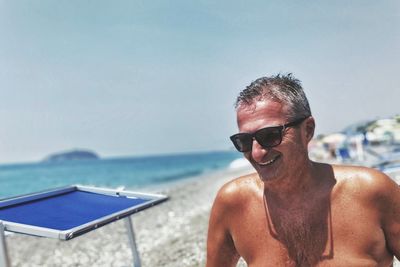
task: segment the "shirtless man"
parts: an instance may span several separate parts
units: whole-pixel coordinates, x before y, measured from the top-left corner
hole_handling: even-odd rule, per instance
[[[400,257],[400,191],[398,185],[380,171],[362,167],[332,165],[314,162],[309,159],[307,146],[314,134],[315,124],[305,95],[299,81],[290,74],[259,78],[240,93],[236,105],[239,134],[233,135],[231,139],[237,149],[242,152],[255,169],[256,173],[241,177],[228,183],[221,188],[214,202],[210,217],[207,247],[207,267],[224,267],[235,266],[241,256],[250,267],[268,267],[291,266],[295,267],[332,266],[347,267],[392,266],[393,256]]]

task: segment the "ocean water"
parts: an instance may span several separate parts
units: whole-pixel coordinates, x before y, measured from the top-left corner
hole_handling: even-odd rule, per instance
[[[0,198],[4,198],[59,187],[75,184],[89,185],[93,186],[114,188],[121,187],[138,190],[149,188],[161,188],[168,183],[181,180],[200,175],[205,173],[228,168],[230,164],[243,156],[235,151],[225,151],[223,152],[213,152],[169,155],[138,157],[115,158],[95,160],[55,162],[51,163],[47,162],[24,164],[0,165]]]

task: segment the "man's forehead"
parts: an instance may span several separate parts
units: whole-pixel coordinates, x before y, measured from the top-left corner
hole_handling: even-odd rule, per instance
[[[241,131],[253,131],[260,127],[266,127],[270,125],[279,125],[286,122],[288,115],[287,107],[281,103],[276,101],[266,100],[261,100],[259,101],[255,101],[251,104],[239,106],[237,110],[237,123]]]
[[[237,111],[238,117],[242,115],[247,115],[261,112],[266,114],[277,115],[284,115],[288,114],[288,109],[286,105],[284,105],[280,102],[268,99],[262,99],[260,100],[256,100],[249,104],[244,104],[246,103],[241,104],[237,109]]]

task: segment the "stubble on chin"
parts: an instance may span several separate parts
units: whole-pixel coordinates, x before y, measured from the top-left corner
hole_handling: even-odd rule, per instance
[[[271,170],[269,171],[262,168],[264,167],[260,166],[255,166],[253,165],[255,168],[261,181],[265,183],[263,184],[268,184],[273,183],[277,180],[279,180],[279,176],[277,174],[276,170]]]

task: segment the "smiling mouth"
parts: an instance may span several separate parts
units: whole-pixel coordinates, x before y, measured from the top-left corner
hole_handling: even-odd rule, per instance
[[[260,163],[258,163],[258,165],[263,166],[271,165],[273,163],[280,157],[278,154],[277,156],[266,162]]]

